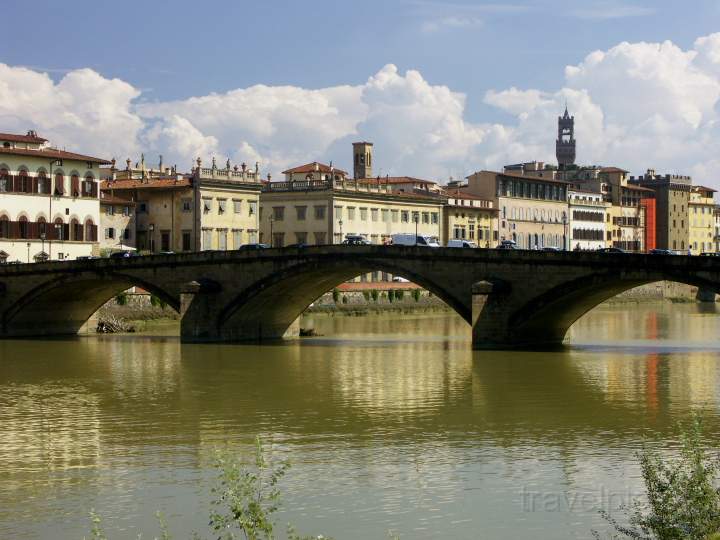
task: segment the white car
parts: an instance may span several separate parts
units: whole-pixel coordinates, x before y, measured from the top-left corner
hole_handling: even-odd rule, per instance
[[[462,239],[452,239],[447,242],[447,247],[456,248],[478,248],[477,244],[474,242]]]
[[[392,245],[411,246],[434,247],[440,247],[437,238],[433,236],[417,234],[419,235],[409,233],[392,234]]]

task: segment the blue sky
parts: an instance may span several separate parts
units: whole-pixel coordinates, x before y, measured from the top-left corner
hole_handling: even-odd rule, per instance
[[[32,125],[65,145],[109,155],[160,151],[189,163],[188,154],[210,153],[248,161],[259,160],[273,173],[298,159],[348,161],[350,139],[371,137],[384,144],[386,172],[442,176],[466,174],[477,168],[533,159],[552,160],[554,121],[566,98],[579,116],[580,157],[588,163],[614,162],[636,172],[647,164],[704,175],[712,168],[715,147],[708,144],[716,118],[714,41],[698,54],[696,41],[720,30],[720,3],[713,1],[590,0],[586,1],[519,0],[508,2],[401,0],[272,2],[159,0],[90,1],[3,0],[4,31],[0,60],[10,70],[0,77],[12,102],[27,82],[17,69],[23,67],[50,78],[55,85],[32,99],[47,100],[47,107],[31,106],[20,98],[0,109],[0,120],[8,130]],[[207,121],[209,115],[238,106],[238,98],[250,112],[273,104],[273,114],[257,120],[265,129],[234,129]],[[671,125],[686,138],[689,128],[698,144],[684,153],[637,158],[637,149],[679,146],[668,135]],[[97,129],[107,140],[75,134],[78,121],[61,122],[57,117],[99,118],[106,124]],[[206,100],[263,84],[270,89],[227,97],[203,110],[187,100],[194,96]],[[658,95],[648,100],[636,91],[637,107],[614,89],[625,84]],[[696,76],[703,69],[699,83],[667,93],[668,80]],[[438,114],[422,121],[436,125],[426,133],[418,133],[420,111],[432,107]],[[656,139],[631,132],[647,119]],[[328,122],[331,133],[310,129],[309,122]],[[606,60],[588,64],[588,54],[603,50]],[[226,119],[225,124],[253,122],[248,115]],[[328,89],[318,106],[313,89]],[[703,66],[690,65],[696,53],[703,57]],[[327,114],[311,118],[314,108],[329,109]],[[409,104],[419,108],[403,123]],[[589,140],[601,128],[603,143]],[[687,110],[686,101],[701,102],[695,110]],[[411,151],[402,139],[419,141]],[[109,99],[93,99],[91,88]],[[569,79],[566,65],[579,68]],[[386,65],[395,66],[397,73],[382,72]],[[643,41],[653,45],[653,51],[643,50]],[[448,148],[438,147],[440,138],[448,141]],[[635,145],[631,152],[619,137]],[[120,112],[108,121],[110,109]],[[529,123],[542,123],[538,132]]]

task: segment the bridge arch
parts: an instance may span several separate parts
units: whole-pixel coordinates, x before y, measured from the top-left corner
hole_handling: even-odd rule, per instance
[[[540,295],[518,307],[509,317],[508,326],[511,332],[517,336],[522,336],[521,341],[536,344],[545,342],[549,344],[561,344],[571,326],[584,315],[607,300],[636,287],[660,281],[670,281],[685,284],[720,293],[720,283],[699,275],[639,270],[620,274],[612,273],[599,273],[569,281],[545,291]]]
[[[219,339],[233,341],[273,339],[282,337],[293,323],[312,302],[335,287],[359,275],[379,271],[401,276],[431,292],[453,309],[469,323],[472,316],[467,294],[463,298],[436,278],[399,261],[361,258],[354,260],[338,258],[325,261],[321,264],[308,262],[290,266],[280,271],[272,273],[256,281],[226,302],[214,318],[208,337],[214,336]],[[192,324],[192,317],[186,315],[183,319],[183,325]],[[183,336],[189,333],[184,326]]]
[[[60,277],[50,276],[46,279],[39,280],[38,284],[13,302],[3,313],[2,322],[2,333],[7,336],[23,337],[49,335],[75,335],[94,313],[105,303],[130,287],[139,286],[161,299],[174,309],[179,310],[179,299],[153,283],[123,273],[89,273],[65,275]]]

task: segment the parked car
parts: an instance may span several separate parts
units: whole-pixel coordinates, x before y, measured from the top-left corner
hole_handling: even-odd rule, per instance
[[[130,251],[124,250],[122,251],[116,251],[110,254],[109,258],[115,259],[122,258],[126,258],[139,257],[140,255],[135,251]]]
[[[560,248],[553,246],[547,246],[542,248],[542,251],[551,252],[560,252],[561,250]]]
[[[248,243],[250,244],[245,244],[241,246],[240,246],[239,250],[244,251],[258,250],[267,249],[271,247],[266,244],[262,243]]]
[[[76,257],[76,260],[91,260],[98,259],[101,257],[90,255],[86,255],[88,256],[80,256]]]
[[[672,250],[666,249],[661,249],[657,248],[655,249],[651,249],[648,253],[652,255],[675,255],[675,254]]]
[[[406,279],[400,276],[393,276],[392,281],[393,282],[405,283],[409,283],[409,280]]]
[[[417,234],[417,235],[409,233],[392,234],[392,245],[409,246],[431,247],[434,248],[440,247],[437,238],[433,236]]]
[[[371,243],[366,238],[360,235],[355,235],[347,234],[344,239],[343,244],[348,245],[368,245]]]
[[[712,257],[720,257],[720,253],[716,252],[703,252],[699,255],[703,256]]]
[[[627,253],[626,251],[620,248],[614,247],[608,247],[604,248],[599,248],[596,252],[603,253]]]
[[[452,239],[447,242],[447,247],[456,248],[478,248],[477,244],[474,242],[462,239]]]
[[[515,250],[519,249],[518,248],[516,242],[512,240],[502,240],[496,249]]]
[[[283,247],[289,248],[293,248],[302,249],[307,247],[309,246],[305,243],[296,243],[294,244],[290,244]]]

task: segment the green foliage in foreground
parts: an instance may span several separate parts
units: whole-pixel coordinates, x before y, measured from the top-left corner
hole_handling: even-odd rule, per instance
[[[690,428],[682,431],[680,457],[666,461],[657,451],[646,448],[638,453],[647,497],[647,503],[636,502],[627,509],[629,526],[621,525],[607,513],[603,512],[603,516],[615,531],[611,538],[653,539],[658,540],[720,540],[720,492],[717,488],[720,469],[717,457],[710,457],[702,445],[702,426],[699,418],[695,418]],[[598,533],[594,532],[595,538],[601,538]]]

